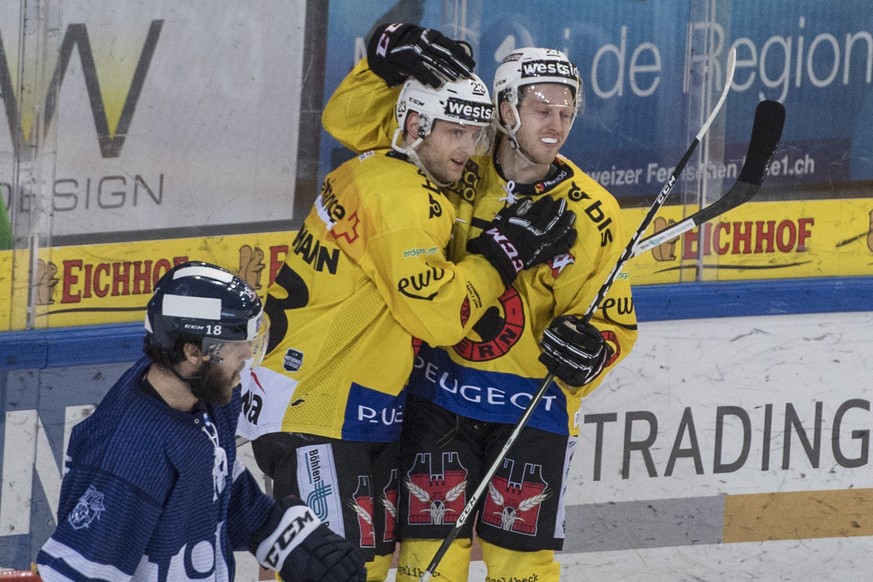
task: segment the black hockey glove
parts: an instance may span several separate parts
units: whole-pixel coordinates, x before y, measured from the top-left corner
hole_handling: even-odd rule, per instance
[[[592,325],[575,316],[558,316],[544,332],[541,344],[542,352],[539,357],[539,361],[544,364],[549,371],[569,386],[580,388],[590,382],[598,376],[614,352],[606,342],[598,329]]]
[[[381,25],[376,28],[369,41],[367,51],[368,64],[371,70],[385,80],[390,87],[401,84],[411,76],[426,85],[436,88],[441,86],[445,80],[453,81],[471,76],[475,65],[470,46],[465,42],[451,40],[435,30],[422,28],[413,24],[396,23]]]
[[[483,255],[500,274],[506,286],[510,285],[521,270],[546,262],[556,256],[567,252],[576,240],[575,213],[567,208],[565,200],[556,200],[543,195],[539,200],[524,199],[501,210],[479,236],[467,242],[467,252]]]
[[[332,531],[320,521],[313,511],[300,500],[294,497],[287,497],[278,503],[264,526],[254,534],[248,546],[263,567],[277,571],[283,580],[290,582],[362,582],[366,580],[366,572],[363,559],[357,548],[350,542]]]

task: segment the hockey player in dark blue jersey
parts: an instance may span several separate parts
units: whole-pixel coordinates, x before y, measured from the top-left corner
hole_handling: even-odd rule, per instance
[[[363,560],[354,546],[322,524],[311,509],[294,497],[277,502],[262,492],[254,478],[236,457],[235,435],[241,407],[239,379],[260,358],[266,334],[259,297],[245,282],[220,267],[200,262],[188,262],[171,269],[158,283],[146,313],[145,357],[125,372],[89,417],[74,427],[68,447],[58,513],[58,527],[39,552],[37,562],[42,580],[233,581],[235,550],[250,550],[262,566],[276,570],[285,581],[364,581]]]

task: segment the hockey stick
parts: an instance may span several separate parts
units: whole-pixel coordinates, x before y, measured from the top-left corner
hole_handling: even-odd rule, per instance
[[[752,199],[757,193],[766,175],[766,168],[779,143],[785,118],[785,110],[783,105],[776,101],[764,100],[757,105],[750,141],[744,164],[736,182],[719,200],[666,229],[639,241],[635,247],[632,256],[636,256],[678,236]]]
[[[634,234],[584,315],[583,320],[588,322],[624,265],[631,257],[637,242],[647,228],[673,188],[680,174],[724,104],[730,89],[735,67],[736,51],[732,48],[728,56],[727,65],[727,73],[720,97],[712,111],[657,196],[655,201]],[[428,582],[432,577],[439,563],[469,517],[475,509],[479,500],[492,478],[536,408],[543,395],[554,380],[554,375],[549,373],[534,395],[499,453],[457,519],[453,528],[441,544],[424,573],[420,576],[420,582]]]

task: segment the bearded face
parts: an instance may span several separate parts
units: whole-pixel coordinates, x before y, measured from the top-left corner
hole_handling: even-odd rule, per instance
[[[246,367],[248,359],[252,357],[252,351],[250,345],[246,342],[227,342],[209,351],[195,377],[197,379],[190,382],[192,393],[203,401],[214,404],[221,405],[229,403],[232,396],[232,389],[240,383],[240,372]]]

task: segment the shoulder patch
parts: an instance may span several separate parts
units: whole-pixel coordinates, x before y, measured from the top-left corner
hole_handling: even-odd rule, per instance
[[[99,492],[92,484],[79,499],[76,505],[67,517],[68,521],[75,530],[86,528],[96,519],[100,520],[100,514],[107,509],[104,504],[104,494]]]

